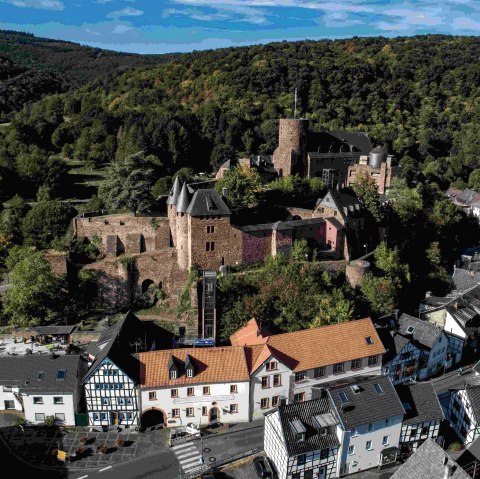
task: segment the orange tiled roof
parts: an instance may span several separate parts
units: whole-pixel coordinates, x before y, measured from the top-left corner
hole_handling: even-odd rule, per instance
[[[264,344],[268,341],[269,332],[264,328],[260,328],[258,323],[256,319],[252,318],[242,327],[230,336],[230,341],[233,346],[240,346],[249,345]]]
[[[138,354],[141,369],[140,382],[140,387],[155,387],[196,384],[219,383],[249,380],[249,373],[243,347],[214,347],[212,348],[187,348],[146,352]],[[191,357],[195,370],[194,377],[190,378],[186,377],[184,371],[180,371],[177,379],[169,379],[169,362],[172,355],[178,363],[184,362],[187,354]]]
[[[302,371],[332,364],[385,353],[385,349],[370,318],[364,319],[328,326],[270,336],[266,344],[276,357],[295,371]],[[259,358],[266,354],[263,350],[264,346],[250,346],[247,357],[251,374],[259,365]],[[373,340],[373,344],[368,346],[365,339],[369,335]]]

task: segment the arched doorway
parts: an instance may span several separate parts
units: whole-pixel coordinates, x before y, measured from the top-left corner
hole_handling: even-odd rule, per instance
[[[151,408],[143,412],[141,418],[141,424],[142,428],[148,428],[158,426],[166,426],[166,417],[163,411],[155,408]]]
[[[218,422],[220,419],[220,411],[218,407],[214,406],[210,409],[209,416],[209,422],[212,423]]]
[[[142,283],[142,287],[141,285],[142,290],[142,294],[145,294],[151,285],[154,284],[154,281],[150,279],[145,279]]]

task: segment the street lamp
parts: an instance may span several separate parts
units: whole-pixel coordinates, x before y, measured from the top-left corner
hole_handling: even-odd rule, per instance
[[[365,249],[365,254],[367,254],[367,246],[369,245],[365,244],[363,245]]]

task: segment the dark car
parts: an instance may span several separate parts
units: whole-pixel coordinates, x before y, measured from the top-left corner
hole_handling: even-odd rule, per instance
[[[271,479],[273,476],[270,466],[267,461],[266,458],[262,457],[258,457],[254,459],[253,463],[255,471],[259,479]]]

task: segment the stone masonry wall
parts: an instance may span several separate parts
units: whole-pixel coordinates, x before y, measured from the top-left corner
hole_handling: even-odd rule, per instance
[[[101,238],[103,248],[105,249],[108,236],[117,236],[120,243],[120,252],[127,251],[133,252],[135,241],[132,235],[142,235],[142,251],[154,251],[170,246],[170,226],[167,218],[163,217],[151,217],[135,216],[132,214],[113,214],[111,215],[88,217],[78,217],[74,219],[74,224],[75,232],[77,237],[86,237],[91,240],[95,237]],[[130,249],[127,245],[132,245]]]
[[[271,253],[272,231],[270,230],[260,230],[262,231],[243,232],[242,262],[243,263],[248,263],[265,260]]]
[[[217,216],[203,219],[195,217],[188,217],[188,233],[191,240],[189,243],[190,253],[190,260],[189,267],[193,264],[197,264],[201,269],[218,270],[222,264],[229,265],[234,265],[242,263],[242,231],[230,224],[230,219],[228,216],[220,217]],[[214,243],[213,252],[211,247],[211,243]]]

